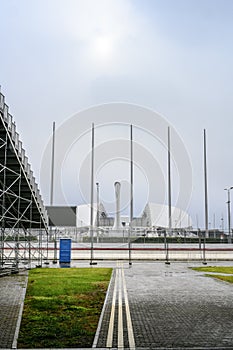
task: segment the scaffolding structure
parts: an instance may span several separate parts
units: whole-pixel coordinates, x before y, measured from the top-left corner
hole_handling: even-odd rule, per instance
[[[41,267],[42,261],[47,259],[48,250],[45,249],[48,244],[48,217],[34,176],[18,134],[16,130],[16,125],[5,101],[4,95],[0,92],[0,225],[1,229],[0,236],[0,269],[8,268],[18,270],[21,263],[31,265],[32,261]]]

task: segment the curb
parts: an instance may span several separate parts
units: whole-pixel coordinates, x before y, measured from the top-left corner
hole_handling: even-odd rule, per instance
[[[22,318],[23,310],[24,306],[24,302],[27,288],[28,282],[28,272],[26,272],[26,275],[25,284],[22,296],[22,303],[21,303],[18,317],[16,327],[13,341],[12,345],[12,349],[17,349],[17,343],[20,327],[21,322]]]
[[[99,320],[96,332],[93,343],[92,348],[96,348],[99,337],[101,327],[103,318],[105,312],[106,306],[110,291],[113,281],[113,275],[115,275],[115,268],[113,268],[113,269],[110,281],[107,292],[106,294],[104,303]]]

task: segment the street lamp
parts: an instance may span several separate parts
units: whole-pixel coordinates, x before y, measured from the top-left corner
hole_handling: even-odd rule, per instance
[[[231,219],[230,204],[230,190],[233,189],[233,187],[231,187],[223,189],[227,191],[228,199],[228,201],[226,202],[228,205],[228,243],[231,243]]]
[[[221,220],[221,227],[223,235],[224,235],[224,219],[222,215]]]

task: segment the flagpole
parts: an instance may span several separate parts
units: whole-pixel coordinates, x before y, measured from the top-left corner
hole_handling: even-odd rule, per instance
[[[206,242],[206,237],[207,239],[209,234],[208,229],[208,196],[207,177],[207,164],[206,145],[206,131],[204,128],[204,175],[205,201],[205,230],[203,246],[203,264],[206,264],[205,248]]]
[[[50,206],[53,206],[54,194],[54,168],[55,150],[55,130],[56,126],[55,125],[55,120],[53,123],[53,130],[52,145],[51,164],[51,175],[50,198]],[[57,262],[57,237],[56,230],[55,228],[54,235],[54,254],[53,263],[56,264]],[[52,236],[52,226],[50,226],[50,240]]]
[[[91,247],[91,252],[90,261],[90,265],[97,264],[93,262],[93,223],[93,219],[94,193],[94,123],[92,123],[92,127],[91,148],[91,199],[90,218],[90,229]]]
[[[168,224],[169,228],[168,230],[168,234],[171,235],[171,229],[172,225],[171,218],[171,175],[170,156],[170,128],[168,125]],[[168,238],[166,235],[166,230],[165,232],[165,245],[166,255],[166,259],[165,263],[168,264],[170,264],[169,259],[169,251]]]
[[[131,123],[130,128],[130,223],[128,240],[129,248],[129,263],[130,267],[132,265],[131,248],[131,239],[133,224],[133,126]]]

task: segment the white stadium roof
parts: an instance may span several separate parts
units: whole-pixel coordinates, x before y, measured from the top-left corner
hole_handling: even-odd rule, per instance
[[[153,203],[148,203],[145,208],[140,218],[141,219],[141,223],[143,227],[156,227],[169,228],[169,220],[168,216],[169,210],[168,205]],[[172,213],[171,220],[172,228],[187,228],[192,226],[192,222],[191,218],[188,213],[181,209],[171,206],[171,215]],[[90,226],[90,204],[86,204],[77,206],[76,215],[76,221],[77,227]],[[97,211],[97,205],[98,204],[94,203],[93,210],[93,219],[94,225],[96,225]],[[100,204],[100,210],[106,214],[106,218],[108,215],[102,204]],[[124,217],[124,221],[126,221]]]
[[[147,221],[147,226],[161,227],[168,228],[169,226],[169,209],[168,205],[153,203],[148,203],[145,208],[141,217]],[[192,226],[192,222],[191,218],[188,214],[188,213],[181,209],[172,206],[171,209],[171,224],[172,228],[187,228]]]

